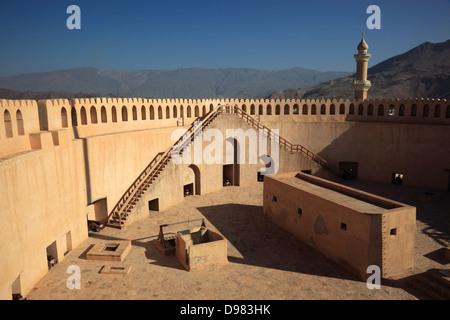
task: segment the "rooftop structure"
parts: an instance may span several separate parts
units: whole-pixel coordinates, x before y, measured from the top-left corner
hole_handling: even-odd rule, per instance
[[[339,264],[360,276],[363,280],[367,279],[367,270],[369,266],[376,266],[380,268],[382,276],[387,278],[407,274],[414,266],[414,246],[416,215],[416,208],[407,205],[303,173],[289,173],[265,177],[263,214],[277,224]]]

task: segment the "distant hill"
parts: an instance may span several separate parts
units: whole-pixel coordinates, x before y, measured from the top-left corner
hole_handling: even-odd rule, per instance
[[[368,94],[369,98],[379,99],[389,97],[403,98],[414,97],[443,98],[450,99],[450,40],[445,42],[433,44],[429,42],[423,44],[403,54],[395,56],[380,63],[368,69],[368,79],[372,84]],[[302,88],[290,89],[275,92],[264,97],[273,99],[280,98],[314,99],[321,98],[347,98],[352,99],[354,94],[351,83],[355,76],[354,74],[349,77],[345,77],[325,82],[307,89]]]
[[[33,100],[56,99],[63,99],[84,98],[88,98],[99,97],[99,94],[88,94],[80,92],[78,93],[69,93],[61,91],[57,92],[45,92],[27,91],[23,92],[9,89],[0,88],[0,99],[22,100]]]
[[[295,68],[279,71],[260,70],[245,68],[207,69],[196,68],[171,70],[117,71],[101,71],[91,67],[48,72],[43,72],[6,77],[0,77],[0,88],[19,91],[48,92],[63,92],[67,94],[94,92],[99,96],[136,97],[151,98],[257,98],[288,87],[305,88],[313,86],[325,81],[349,75],[349,72],[321,72],[300,68]]]

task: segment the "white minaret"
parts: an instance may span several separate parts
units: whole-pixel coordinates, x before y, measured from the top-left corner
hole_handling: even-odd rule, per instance
[[[358,54],[354,55],[357,63],[356,78],[353,82],[352,87],[355,92],[355,100],[366,100],[368,91],[371,86],[371,82],[367,80],[367,76],[368,62],[371,56],[371,55],[367,53],[368,48],[369,48],[367,44],[364,39],[364,32],[362,35],[362,39],[360,43],[357,48]]]

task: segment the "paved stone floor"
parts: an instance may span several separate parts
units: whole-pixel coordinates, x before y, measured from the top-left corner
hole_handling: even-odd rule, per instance
[[[213,300],[260,299],[314,299],[413,300],[419,298],[405,286],[405,279],[383,280],[381,290],[369,290],[365,283],[268,220],[262,216],[262,184],[246,187],[226,187],[222,191],[199,196],[192,196],[163,212],[155,212],[143,219],[128,225],[122,230],[107,228],[99,232],[90,232],[87,240],[68,254],[62,262],[58,264],[34,287],[26,298],[30,300],[49,299],[81,299],[85,300],[104,299],[206,299]],[[415,255],[416,265],[411,274],[419,273],[431,268],[446,268],[440,253],[442,247],[449,244],[449,223],[450,193],[444,193],[434,202],[419,201],[416,196],[427,190],[388,185],[351,181],[348,185],[412,205],[417,206],[416,250]],[[159,233],[159,225],[194,218],[204,218],[207,227],[225,236],[228,241],[228,265],[190,273],[182,268],[175,255],[163,256],[152,243]],[[101,240],[131,240],[132,246],[124,261],[116,263],[86,260],[86,251]],[[67,289],[66,281],[70,275],[66,271],[69,265],[79,266],[81,273],[81,289]],[[127,275],[99,274],[102,265],[113,266],[133,266]],[[199,226],[199,222],[192,222],[190,226],[177,226],[173,231]]]

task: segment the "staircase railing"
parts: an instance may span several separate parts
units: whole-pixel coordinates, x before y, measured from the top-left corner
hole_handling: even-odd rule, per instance
[[[231,107],[227,106],[225,109],[227,113],[234,113],[238,115],[249,123],[255,128],[262,130],[275,141],[279,142],[280,146],[281,146],[292,152],[298,152],[315,162],[319,165],[327,168],[336,173],[340,172],[336,168],[331,165],[324,159],[318,155],[301,145],[291,143],[282,137],[272,131],[272,130],[261,123],[244,111],[236,106]]]
[[[148,187],[157,175],[171,159],[172,152],[175,147],[182,149],[193,140],[196,135],[200,132],[220,113],[221,107],[219,107],[208,113],[206,117],[197,119],[201,119],[201,126],[196,125],[195,120],[187,130],[185,134],[178,139],[175,143],[164,152],[157,155],[142,172],[129,188],[125,192],[111,211],[106,221],[111,223],[112,218],[116,220],[120,227],[122,225],[122,221],[124,217]]]
[[[196,135],[202,132],[215,118],[219,114],[236,114],[252,125],[254,128],[262,130],[270,137],[276,141],[283,147],[292,152],[298,152],[320,165],[329,169],[337,173],[338,171],[334,168],[325,160],[316,154],[301,145],[295,145],[286,140],[258,121],[241,109],[236,106],[225,105],[227,106],[219,106],[215,109],[207,114],[205,118],[196,118],[201,121],[199,126],[195,120],[182,136],[170,147],[164,152],[158,153],[154,158],[122,196],[111,211],[106,221],[111,223],[111,219],[115,219],[121,228],[123,218],[127,214],[156,177],[166,165],[170,162],[173,150],[177,148],[181,154],[183,149],[194,140]]]

